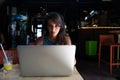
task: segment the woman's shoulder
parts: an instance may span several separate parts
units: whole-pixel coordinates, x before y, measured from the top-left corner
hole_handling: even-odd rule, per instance
[[[69,35],[65,36],[65,38],[66,44],[71,45],[72,43],[71,44],[71,39]]]
[[[43,43],[43,36],[39,37],[38,37],[35,43],[37,45],[42,45]]]
[[[68,35],[65,36],[66,39],[70,39],[70,36]]]
[[[68,33],[66,35],[65,33],[65,38],[68,39],[70,39],[70,37]]]

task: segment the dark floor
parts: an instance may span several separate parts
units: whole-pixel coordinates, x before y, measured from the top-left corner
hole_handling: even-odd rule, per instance
[[[100,69],[98,69],[97,58],[93,57],[85,57],[87,58],[77,59],[77,62],[76,66],[79,72],[82,76],[84,79],[85,80],[120,80],[120,67],[114,67],[113,69],[113,73],[111,76],[109,73],[109,65],[103,64],[102,64]]]

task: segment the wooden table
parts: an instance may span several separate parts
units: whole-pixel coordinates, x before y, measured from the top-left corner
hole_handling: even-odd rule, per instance
[[[5,73],[5,72],[0,71],[0,80],[84,80],[77,70],[76,68],[75,68],[72,76],[66,77],[22,77],[20,76],[19,65],[17,64],[13,66],[13,70],[9,72]]]

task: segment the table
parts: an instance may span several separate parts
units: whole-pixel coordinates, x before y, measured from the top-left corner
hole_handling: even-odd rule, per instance
[[[75,67],[75,70],[74,68],[73,75],[72,76],[66,77],[21,77],[20,74],[19,65],[17,64],[13,66],[13,70],[9,72],[5,73],[5,72],[0,71],[0,80],[84,80]]]

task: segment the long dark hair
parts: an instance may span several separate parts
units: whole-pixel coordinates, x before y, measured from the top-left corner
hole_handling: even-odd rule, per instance
[[[56,41],[57,44],[65,44],[66,42],[65,37],[69,35],[66,33],[66,30],[64,20],[62,16],[63,15],[58,14],[60,13],[55,12],[51,12],[47,14],[44,20],[42,33],[44,37],[45,36],[49,36],[49,32],[47,27],[48,25],[48,20],[53,20],[51,21],[55,22],[56,25],[60,26],[60,30],[57,36]]]

